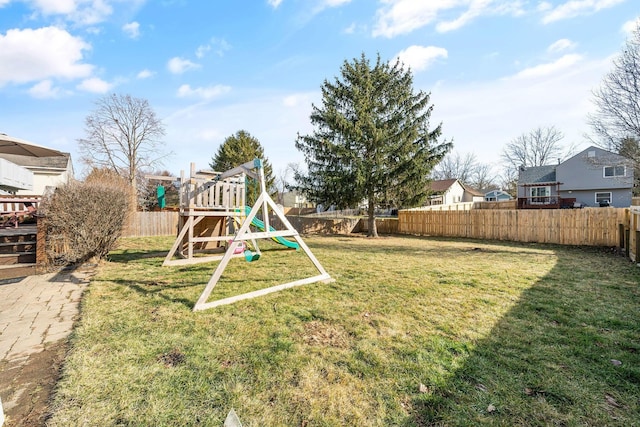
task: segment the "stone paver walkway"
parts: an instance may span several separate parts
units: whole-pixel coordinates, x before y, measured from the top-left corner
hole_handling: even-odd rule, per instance
[[[18,374],[23,366],[27,365],[30,356],[43,351],[47,345],[52,344],[68,337],[78,316],[81,297],[93,273],[91,268],[82,268],[74,270],[64,270],[54,273],[31,276],[16,282],[0,284],[0,365],[5,371],[2,379],[7,380],[7,373],[14,372]],[[14,387],[10,384],[0,384],[0,396],[5,412],[11,409],[19,399],[23,389]]]

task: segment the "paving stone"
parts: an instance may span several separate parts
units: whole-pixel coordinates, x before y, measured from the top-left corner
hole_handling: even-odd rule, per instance
[[[0,343],[0,357],[1,359],[5,359],[9,354],[9,353],[14,345],[17,341],[19,337],[8,337],[4,335],[3,334],[0,338],[1,338]]]
[[[44,340],[44,344],[47,344],[54,343],[61,340],[66,339],[67,339],[69,335],[68,331],[61,331],[63,332],[53,333],[47,333]]]

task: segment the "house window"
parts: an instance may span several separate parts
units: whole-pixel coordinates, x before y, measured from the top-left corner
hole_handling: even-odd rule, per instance
[[[588,157],[590,158],[594,158],[596,154],[595,150],[591,150],[589,151],[588,152]]]
[[[612,197],[612,193],[610,192],[596,192],[595,195],[595,201],[596,205],[608,205],[611,203]]]
[[[606,177],[616,177],[625,176],[625,166],[606,166],[604,167],[603,176]]]
[[[540,204],[549,202],[550,192],[550,186],[542,186],[540,187],[531,187],[530,190],[531,203]]]

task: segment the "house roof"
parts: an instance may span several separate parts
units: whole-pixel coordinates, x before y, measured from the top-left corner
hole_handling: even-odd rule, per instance
[[[430,186],[431,191],[435,193],[439,193],[447,191],[457,180],[458,179],[448,179],[444,180],[437,180],[431,181]]]
[[[588,156],[588,153],[591,152],[598,158],[598,161],[605,161],[609,162],[613,164],[618,163],[622,164],[627,163],[631,160],[623,156],[613,152],[594,146],[591,146],[573,156],[568,160],[579,157],[583,157]]]
[[[548,165],[546,166],[529,167],[521,169],[519,173],[518,184],[521,185],[525,184],[546,183],[556,183],[556,165]]]
[[[0,158],[3,158],[17,165],[29,168],[65,169],[68,167],[70,155],[69,153],[62,153],[64,156],[44,157],[25,156],[2,153],[0,153]]]
[[[473,196],[484,196],[484,193],[480,192],[480,191],[467,185],[463,185],[465,184],[461,185],[463,186],[464,190]]]
[[[485,193],[485,196],[492,195],[499,195],[503,194],[505,195],[509,195],[508,193],[502,190],[498,189],[494,189]]]

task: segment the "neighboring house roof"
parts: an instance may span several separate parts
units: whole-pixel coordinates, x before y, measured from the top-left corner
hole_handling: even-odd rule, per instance
[[[462,184],[464,190],[473,196],[479,196],[484,197],[484,193],[481,192],[469,186]]]
[[[556,169],[557,165],[546,165],[548,166],[527,167],[521,168],[519,173],[518,184],[533,184],[552,183],[556,183]]]
[[[63,170],[68,168],[70,153],[63,153],[63,156],[45,157],[40,157],[24,156],[0,153],[0,157],[20,166],[31,168],[61,169]]]
[[[430,188],[433,193],[443,193],[447,191],[457,180],[458,179],[447,179],[445,180],[435,180],[430,183]]]
[[[506,196],[510,198],[512,197],[510,194],[502,190],[498,189],[494,189],[485,193],[485,197],[489,197]]]

